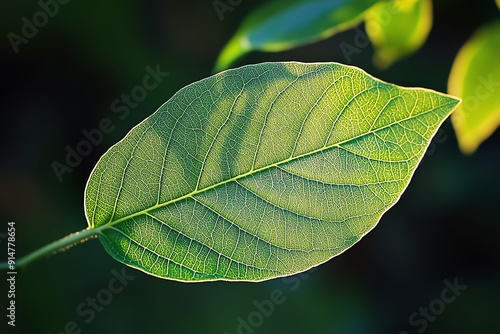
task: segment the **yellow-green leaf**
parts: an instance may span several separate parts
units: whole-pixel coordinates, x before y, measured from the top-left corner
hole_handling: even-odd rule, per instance
[[[459,52],[453,64],[448,83],[448,89],[449,93],[460,97],[464,100],[462,104],[453,115],[452,120],[456,133],[459,145],[462,151],[467,154],[473,153],[484,140],[491,136],[500,124],[500,21],[496,21],[479,29],[464,45]]]
[[[375,49],[374,62],[378,67],[385,68],[401,58],[414,52],[420,48],[426,40],[432,27],[432,0],[397,0],[389,2],[382,2],[374,6],[366,15],[366,31]]]
[[[457,104],[458,99],[426,89],[403,88],[377,80],[358,68],[332,63],[305,64],[293,62],[258,64],[225,71],[185,87],[105,153],[91,174],[85,192],[85,207],[89,228],[95,230],[106,251],[118,261],[158,277],[186,281],[225,280],[259,281],[301,272],[326,261],[349,248],[375,227],[383,213],[395,204],[408,184],[432,137]]]
[[[340,31],[351,28],[361,21],[363,13],[378,1],[376,0],[274,0],[258,8],[247,17],[234,35],[223,49],[216,62],[215,71],[223,70],[229,67],[238,59],[247,53],[256,50],[270,52],[275,52],[290,49],[308,43],[327,38]]]

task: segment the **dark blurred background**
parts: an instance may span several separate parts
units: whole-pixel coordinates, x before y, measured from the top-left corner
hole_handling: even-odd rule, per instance
[[[375,229],[345,253],[320,266],[310,274],[260,283],[212,283],[188,284],[157,279],[115,262],[95,239],[67,251],[38,262],[18,274],[16,285],[16,328],[6,326],[7,288],[5,273],[0,273],[0,333],[312,333],[418,333],[500,333],[500,225],[499,196],[500,136],[498,132],[485,142],[473,156],[464,156],[459,152],[451,123],[446,121],[399,203],[386,214]],[[8,221],[16,221],[17,255],[23,255],[61,237],[86,227],[83,205],[84,186],[92,168],[103,153],[183,86],[210,75],[218,53],[246,15],[264,1],[244,0],[220,20],[211,0],[197,1],[122,0],[94,1],[73,0],[60,5],[57,13],[15,52],[7,36],[11,32],[20,35],[24,16],[30,20],[41,8],[37,1],[2,1],[0,12],[1,41],[0,48],[1,163],[0,168],[0,260],[6,259],[5,235]],[[371,62],[373,51],[370,45],[346,59],[339,46],[342,41],[352,45],[357,33],[352,29],[324,41],[282,53],[253,53],[241,60],[238,65],[268,61],[336,61],[359,66],[376,77],[401,85],[426,87],[445,92],[448,75],[457,51],[479,26],[500,17],[493,0],[434,1],[434,27],[427,42],[421,50],[385,71],[377,70]],[[53,169],[53,161],[64,163],[67,146],[75,148],[85,137],[82,131],[96,129],[103,118],[109,118],[115,127],[71,173],[63,173],[61,183]],[[141,84],[148,67],[171,73],[122,119],[112,111],[111,103]],[[443,280],[467,286],[452,303],[442,303],[441,294],[448,286]],[[119,292],[109,294],[108,283],[121,271],[133,277]],[[283,293],[282,303],[263,313],[255,304],[269,299],[275,289]],[[91,298],[101,298],[92,320],[88,312]],[[427,318],[419,313],[430,305],[438,315]]]

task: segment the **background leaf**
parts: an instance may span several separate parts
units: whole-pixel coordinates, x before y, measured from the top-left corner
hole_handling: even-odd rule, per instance
[[[108,252],[118,261],[160,277],[181,280],[263,280],[303,271],[345,251],[375,226],[383,213],[396,202],[407,185],[431,138],[458,101],[442,94],[423,89],[405,89],[376,80],[359,69],[338,64],[266,63],[223,72],[183,88],[151,116],[137,126],[101,158],[90,177],[85,194],[86,215],[90,226],[100,230],[99,238]]]
[[[219,71],[227,68],[246,53],[255,50],[273,52],[287,50],[308,43],[327,38],[338,32],[352,27],[361,21],[363,13],[378,0],[298,0],[282,1],[276,0],[262,6],[250,14],[220,53],[215,66],[215,71]]]
[[[461,49],[455,60],[449,77],[448,86],[449,93],[463,98],[463,103],[453,115],[452,120],[456,133],[459,145],[463,153],[472,154],[482,142],[490,136],[496,130],[500,123],[500,65],[499,61],[500,49],[500,21],[496,21],[479,29]]]
[[[376,51],[374,58],[375,64],[381,68],[386,68],[399,59],[412,53],[419,49],[425,42],[430,32],[432,25],[432,0],[397,0],[399,1],[382,2],[374,6],[366,15],[366,31]]]

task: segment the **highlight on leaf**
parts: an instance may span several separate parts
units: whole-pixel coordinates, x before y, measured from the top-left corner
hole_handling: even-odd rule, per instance
[[[304,271],[342,253],[375,227],[382,215],[396,203],[407,186],[434,134],[459,102],[456,98],[422,88],[404,88],[378,80],[357,68],[334,63],[309,64],[291,62],[250,65],[222,72],[184,87],[154,113],[130,131],[125,138],[109,149],[98,162],[89,179],[85,192],[85,207],[89,228],[94,230],[107,252],[118,261],[157,277],[189,282],[210,280],[261,281]]]
[[[367,12],[365,21],[366,31],[375,49],[374,62],[379,68],[387,68],[399,59],[409,55],[419,49],[426,41],[432,27],[432,0],[396,0],[398,1],[380,2],[374,6]]]
[[[464,154],[471,154],[476,151],[479,145],[494,133],[500,124],[500,65],[499,61],[500,49],[500,20],[494,22],[480,28],[464,45],[459,52],[453,64],[448,83],[448,89],[449,93],[463,98],[463,102],[452,117],[452,121],[460,148]]]

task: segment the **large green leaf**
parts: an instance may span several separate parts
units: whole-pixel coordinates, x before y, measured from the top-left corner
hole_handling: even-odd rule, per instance
[[[463,152],[469,154],[473,153],[483,141],[489,137],[500,125],[500,64],[499,60],[500,50],[500,21],[496,21],[479,29],[460,50],[453,64],[448,83],[448,89],[449,93],[463,98],[463,102],[454,114],[452,120],[460,147]]]
[[[374,58],[375,64],[382,68],[386,68],[399,59],[412,53],[420,48],[426,40],[432,27],[432,0],[400,0],[391,2],[383,2],[376,5],[366,14],[366,31],[376,51]]]
[[[159,277],[187,281],[214,280],[263,280],[296,273],[326,261],[350,247],[375,226],[383,213],[396,202],[407,185],[431,138],[459,100],[425,89],[407,89],[379,81],[359,69],[334,63],[305,64],[292,62],[251,65],[220,73],[183,88],[153,114],[133,129],[100,159],[90,177],[85,194],[86,215],[90,227],[97,229],[99,238],[107,251],[118,261]]]
[[[351,28],[362,20],[362,15],[369,7],[378,2],[377,0],[274,0],[262,6],[250,14],[223,49],[216,62],[215,71],[219,71],[227,68],[238,59],[250,51],[256,50],[274,52],[286,50],[308,43],[327,38],[340,31]]]

